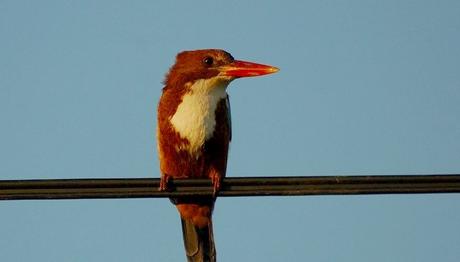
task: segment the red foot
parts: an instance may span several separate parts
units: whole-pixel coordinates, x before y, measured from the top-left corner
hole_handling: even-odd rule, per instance
[[[213,186],[213,197],[216,197],[219,190],[220,190],[222,181],[221,180],[221,176],[216,172],[215,171],[211,177],[211,179]]]
[[[160,179],[160,182],[159,191],[167,191],[168,189],[168,185],[171,179],[171,177],[169,175],[163,174]]]

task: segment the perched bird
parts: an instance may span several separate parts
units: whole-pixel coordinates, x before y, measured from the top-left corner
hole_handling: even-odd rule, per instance
[[[185,51],[178,54],[175,63],[167,73],[161,98],[158,106],[157,141],[161,173],[161,183],[160,190],[166,190],[170,179],[193,178],[211,178],[215,195],[207,197],[178,198],[172,200],[179,212],[181,217],[184,242],[188,261],[216,261],[216,254],[213,237],[211,217],[216,196],[226,172],[228,150],[231,137],[231,126],[229,98],[226,91],[227,87],[231,81],[237,78],[257,76],[274,73],[278,71],[276,67],[236,60],[227,51],[216,49]]]

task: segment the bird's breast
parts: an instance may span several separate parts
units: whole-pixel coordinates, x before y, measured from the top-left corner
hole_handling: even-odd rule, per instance
[[[170,119],[170,122],[175,131],[179,134],[181,138],[186,139],[188,143],[177,145],[176,150],[185,150],[193,155],[197,154],[207,140],[211,138],[216,127],[216,112],[217,106],[223,99],[227,99],[226,87],[229,84],[225,82],[217,82],[210,79],[205,80],[197,80],[190,87],[189,92],[185,93],[175,112]]]

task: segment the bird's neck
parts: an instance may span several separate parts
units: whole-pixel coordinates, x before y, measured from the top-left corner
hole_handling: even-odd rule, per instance
[[[226,88],[230,82],[216,77],[214,78],[197,80],[192,83],[187,84],[187,92],[183,95],[182,100],[179,104],[175,112],[170,119],[170,122],[175,131],[180,135],[180,137],[187,140],[189,144],[179,145],[180,149],[184,149],[193,155],[197,154],[207,140],[213,136],[216,124],[216,109],[219,102],[227,98]]]

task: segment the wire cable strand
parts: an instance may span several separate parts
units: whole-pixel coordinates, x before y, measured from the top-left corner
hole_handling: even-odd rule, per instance
[[[406,175],[384,176],[331,176],[265,177],[236,177],[223,179],[222,189],[218,192],[218,197],[269,196],[329,195],[391,194],[444,193],[460,193],[460,174],[449,174],[447,175]],[[115,198],[156,198],[190,196],[211,196],[213,191],[211,181],[207,179],[184,179],[170,180],[169,191],[158,191],[160,180],[156,178],[126,178],[112,179],[54,179],[32,180],[0,180],[0,200],[30,200],[39,199],[43,200],[62,199],[92,199]]]

